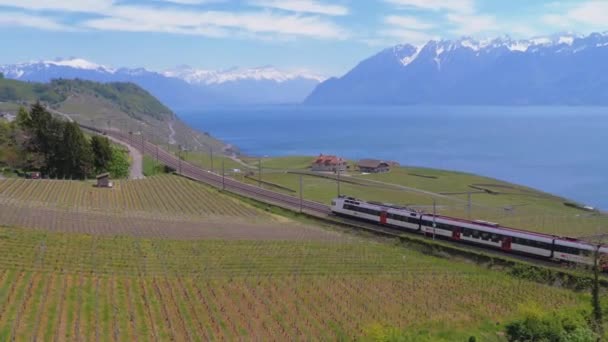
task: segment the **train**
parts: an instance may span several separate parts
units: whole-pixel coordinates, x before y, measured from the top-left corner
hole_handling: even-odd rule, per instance
[[[405,207],[376,202],[367,201],[345,196],[340,196],[332,200],[331,205],[332,214],[343,217],[365,221],[387,227],[395,230],[422,234],[431,237],[480,246],[504,252],[546,259],[564,263],[590,266],[594,266],[594,257],[597,249],[599,255],[599,265],[604,272],[608,271],[608,246],[598,246],[577,239],[537,233],[519,229],[504,227],[497,223],[480,220],[468,220],[445,216],[431,214]]]

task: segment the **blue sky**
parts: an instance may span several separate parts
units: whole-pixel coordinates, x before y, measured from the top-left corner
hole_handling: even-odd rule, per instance
[[[328,75],[339,75],[349,70],[358,62],[385,47],[399,43],[421,44],[431,39],[447,39],[469,36],[484,38],[507,34],[518,39],[561,32],[587,33],[608,30],[608,1],[604,0],[378,0],[76,0],[0,0],[0,35],[3,47],[0,58],[2,64],[62,57],[80,57],[111,66],[144,67],[158,71],[183,64],[206,69],[222,69],[234,66],[251,67],[269,65],[287,69],[306,69]]]

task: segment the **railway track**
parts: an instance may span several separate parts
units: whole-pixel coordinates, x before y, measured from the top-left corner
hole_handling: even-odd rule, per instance
[[[403,237],[403,232],[355,220],[331,216],[331,208],[324,204],[308,200],[301,200],[297,197],[265,189],[238,181],[232,178],[206,170],[182,160],[156,145],[129,134],[115,131],[105,131],[92,127],[81,125],[85,129],[108,135],[134,147],[144,154],[156,159],[160,162],[177,171],[183,176],[202,182],[219,189],[223,189],[237,194],[267,203],[293,210],[301,210],[335,224],[344,224],[374,233],[381,236],[398,238]],[[467,245],[459,247],[465,247],[469,250],[499,256],[508,256],[514,259],[534,263],[546,267],[558,269],[564,269],[558,264],[537,258],[503,252],[478,246]]]
[[[180,174],[186,177],[200,181],[219,189],[223,189],[241,195],[266,202],[293,209],[301,209],[313,214],[325,216],[331,213],[330,207],[321,203],[308,200],[301,200],[297,197],[265,189],[238,181],[232,178],[206,170],[182,160],[170,153],[160,148],[156,145],[126,133],[111,131],[104,131],[83,125],[84,128],[103,133],[128,144],[139,150],[144,154],[152,157],[175,170]]]

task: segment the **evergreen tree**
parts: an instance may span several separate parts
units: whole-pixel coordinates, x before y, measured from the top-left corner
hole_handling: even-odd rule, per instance
[[[23,129],[30,129],[32,126],[32,119],[30,114],[24,107],[20,107],[18,113],[16,120],[16,122],[17,126]]]
[[[104,172],[109,170],[109,166],[113,158],[112,154],[112,150],[109,139],[105,137],[97,136],[97,135],[92,137],[91,142],[91,146],[93,157],[93,164],[95,168],[96,172]]]
[[[90,146],[84,134],[76,122],[66,122],[64,126],[62,143],[57,151],[59,152],[56,160],[59,164],[60,175],[71,178],[84,179],[93,172],[93,160]]]

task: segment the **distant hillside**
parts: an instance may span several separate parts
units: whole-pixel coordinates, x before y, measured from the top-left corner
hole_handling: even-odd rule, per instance
[[[136,133],[143,132],[145,138],[164,144],[180,144],[186,147],[207,150],[210,146],[215,150],[219,151],[223,149],[224,144],[205,133],[195,131],[182,122],[173,112],[145,90],[133,83],[102,83],[80,80],[54,80],[49,83],[41,83],[25,82],[8,79],[0,79],[0,109],[11,112],[15,110],[17,104],[27,106],[39,100],[58,115],[67,116],[78,122],[106,129],[119,129]]]
[[[587,36],[581,36],[566,34],[522,40],[514,40],[507,37],[481,41],[470,39],[431,41],[424,46],[400,45],[386,49],[362,62],[341,78],[332,78],[320,84],[308,98],[305,103],[319,105],[398,105],[423,104],[446,105],[608,105],[608,82],[605,75],[608,70],[608,33],[595,33]]]

